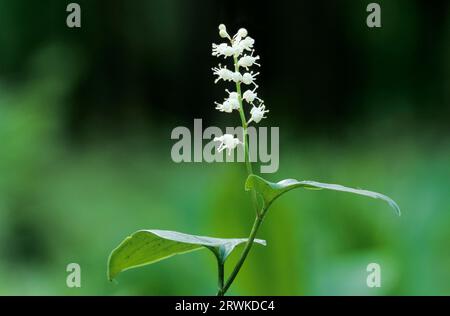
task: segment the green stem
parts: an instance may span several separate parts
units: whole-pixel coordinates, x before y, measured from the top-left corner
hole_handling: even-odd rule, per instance
[[[236,86],[236,91],[238,95],[239,107],[239,112],[243,129],[243,137],[244,153],[246,166],[248,175],[254,174],[253,173],[252,165],[251,163],[249,155],[248,136],[248,126],[245,114],[243,107],[242,96],[241,87],[241,83],[237,81]],[[234,57],[235,71],[238,72],[239,70],[238,61],[236,56]]]
[[[223,287],[224,289],[224,263],[218,258],[217,262],[218,264],[218,291],[217,296],[223,296],[224,294]]]
[[[236,82],[236,91],[238,95],[239,107],[239,112],[243,129],[243,138],[244,154],[246,167],[248,176],[253,174],[252,164],[250,159],[249,146],[248,126],[243,106],[243,101],[241,87],[241,82]],[[257,203],[256,192],[252,189],[252,201],[256,214],[259,215],[259,212]],[[238,60],[236,56],[234,56],[234,60],[235,72],[239,72]]]
[[[254,223],[248,240],[239,260],[235,266],[224,287],[223,288],[223,294],[225,294],[233,282],[240,270],[247,257],[247,256],[250,251],[259,228],[263,220],[263,217],[257,216]]]

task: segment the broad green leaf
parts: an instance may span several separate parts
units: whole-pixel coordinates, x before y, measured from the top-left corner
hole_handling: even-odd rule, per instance
[[[273,201],[283,194],[293,189],[298,188],[313,189],[318,190],[325,189],[337,191],[347,192],[370,197],[376,199],[381,199],[388,203],[400,217],[401,212],[399,206],[390,198],[380,193],[364,190],[351,188],[336,184],[330,184],[311,181],[298,181],[294,179],[287,179],[276,183],[270,182],[256,175],[251,175],[247,178],[245,186],[246,190],[251,190],[253,189],[260,194],[264,201],[265,208],[267,209]]]
[[[108,277],[111,281],[118,273],[133,268],[154,263],[178,254],[182,254],[206,248],[211,250],[223,264],[235,247],[243,243],[247,242],[247,238],[237,239],[225,239],[191,235],[178,232],[162,230],[142,230],[136,232],[124,240],[117,248],[112,251],[108,261]],[[266,245],[265,240],[255,239],[255,243]]]

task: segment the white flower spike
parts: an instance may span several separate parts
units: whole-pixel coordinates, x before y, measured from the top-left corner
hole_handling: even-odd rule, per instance
[[[224,149],[228,149],[227,150],[228,155],[230,155],[232,150],[239,144],[241,144],[240,139],[236,138],[231,134],[224,134],[223,136],[217,137],[214,138],[214,141],[217,141],[221,142],[218,148],[218,152],[220,152],[224,150]]]
[[[263,118],[267,118],[263,115],[268,112],[269,112],[269,110],[265,110],[265,106],[266,105],[262,104],[257,107],[255,106],[254,105],[250,112],[251,116],[250,121],[249,119],[248,123],[252,122],[259,123]]]
[[[234,36],[230,37],[225,25],[221,24],[219,27],[219,36],[229,41],[228,42],[216,44],[212,44],[212,55],[217,57],[232,58],[233,62],[234,70],[230,70],[225,66],[219,65],[218,67],[212,68],[213,74],[217,76],[215,83],[221,80],[235,83],[238,92],[231,92],[227,90],[229,96],[221,103],[215,102],[217,110],[227,113],[232,113],[234,109],[239,111],[244,125],[245,121],[245,112],[243,106],[243,101],[253,106],[250,112],[251,117],[246,124],[252,122],[259,123],[269,111],[265,109],[264,101],[258,97],[256,90],[258,86],[256,83],[256,78],[260,73],[252,71],[249,68],[253,66],[261,66],[258,62],[260,58],[258,55],[254,56],[254,47],[255,40],[248,35],[248,31],[244,28],[240,28]],[[221,152],[225,148],[230,150],[236,147],[239,141],[228,134],[214,140],[221,141],[219,148]],[[242,84],[247,85],[254,85],[254,89],[248,89],[242,95],[240,91]],[[245,69],[241,74],[240,69]],[[251,52],[245,54],[243,52]]]

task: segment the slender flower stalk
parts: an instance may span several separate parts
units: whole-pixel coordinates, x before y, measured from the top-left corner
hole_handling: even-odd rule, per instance
[[[221,24],[219,27],[219,37],[226,39],[230,43],[212,44],[212,56],[227,58],[232,57],[234,70],[228,68],[219,64],[218,67],[212,68],[213,74],[217,76],[215,83],[220,81],[229,82],[234,82],[236,91],[231,92],[227,90],[228,96],[223,103],[216,102],[216,109],[222,112],[231,113],[236,109],[239,113],[243,130],[242,143],[236,140],[232,134],[226,134],[220,137],[217,137],[213,140],[221,142],[218,148],[219,153],[224,149],[228,149],[228,155],[239,144],[243,144],[244,150],[245,162],[248,176],[253,175],[253,170],[249,150],[248,126],[251,122],[258,123],[262,120],[269,111],[265,109],[264,101],[258,97],[256,90],[258,86],[255,81],[258,73],[248,69],[253,66],[260,66],[258,62],[261,56],[254,56],[254,51],[253,46],[255,42],[248,34],[247,29],[241,28],[232,38],[227,31],[225,25]],[[221,296],[225,294],[235,279],[246,259],[250,251],[265,214],[265,210],[258,207],[256,192],[252,191],[252,201],[256,213],[256,217],[246,245],[242,252],[238,261],[224,285],[224,279],[223,271],[219,271],[219,286],[218,295]],[[244,101],[253,108],[250,109],[250,119],[247,121],[245,112]],[[242,94],[242,85],[253,85],[253,89],[248,89]],[[245,73],[241,73],[241,68],[245,69]],[[250,54],[244,54],[244,52],[250,52]],[[219,266],[219,270],[224,268]]]

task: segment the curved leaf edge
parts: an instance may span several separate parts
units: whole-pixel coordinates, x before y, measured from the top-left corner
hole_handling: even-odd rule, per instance
[[[268,208],[279,196],[293,189],[301,187],[306,189],[319,190],[325,189],[356,194],[376,199],[380,199],[388,203],[398,216],[401,216],[401,211],[399,206],[394,200],[387,196],[377,192],[347,187],[337,184],[332,184],[306,180],[302,181],[299,181],[295,179],[286,179],[276,183],[270,182],[259,176],[255,175],[249,175],[245,183],[245,190],[248,191],[253,189],[262,196],[265,204],[265,208]],[[269,193],[264,194],[263,189],[269,190]],[[261,185],[266,187],[261,189]]]
[[[189,236],[219,240],[228,240],[230,244],[213,244],[207,245],[199,243],[194,243],[184,242],[176,239],[172,239],[160,236],[161,235],[155,232],[167,232],[172,233],[175,231],[157,230],[153,230],[139,230],[126,237],[117,247],[112,250],[108,258],[107,265],[107,277],[109,281],[113,281],[117,275],[128,270],[145,266],[150,265],[177,255],[180,255],[204,249],[208,249],[215,255],[216,259],[224,263],[229,255],[231,254],[236,247],[248,241],[248,238],[219,238],[202,236],[190,235]],[[111,261],[115,253],[125,245],[131,239],[138,234],[143,233],[143,232],[152,234],[164,239],[198,246],[198,247],[182,252],[178,252],[144,263],[130,266],[113,273],[111,271]],[[255,239],[254,242],[261,245],[266,246],[267,242],[261,239]],[[232,244],[231,247],[222,247]],[[187,235],[188,234],[180,233],[179,234]]]

